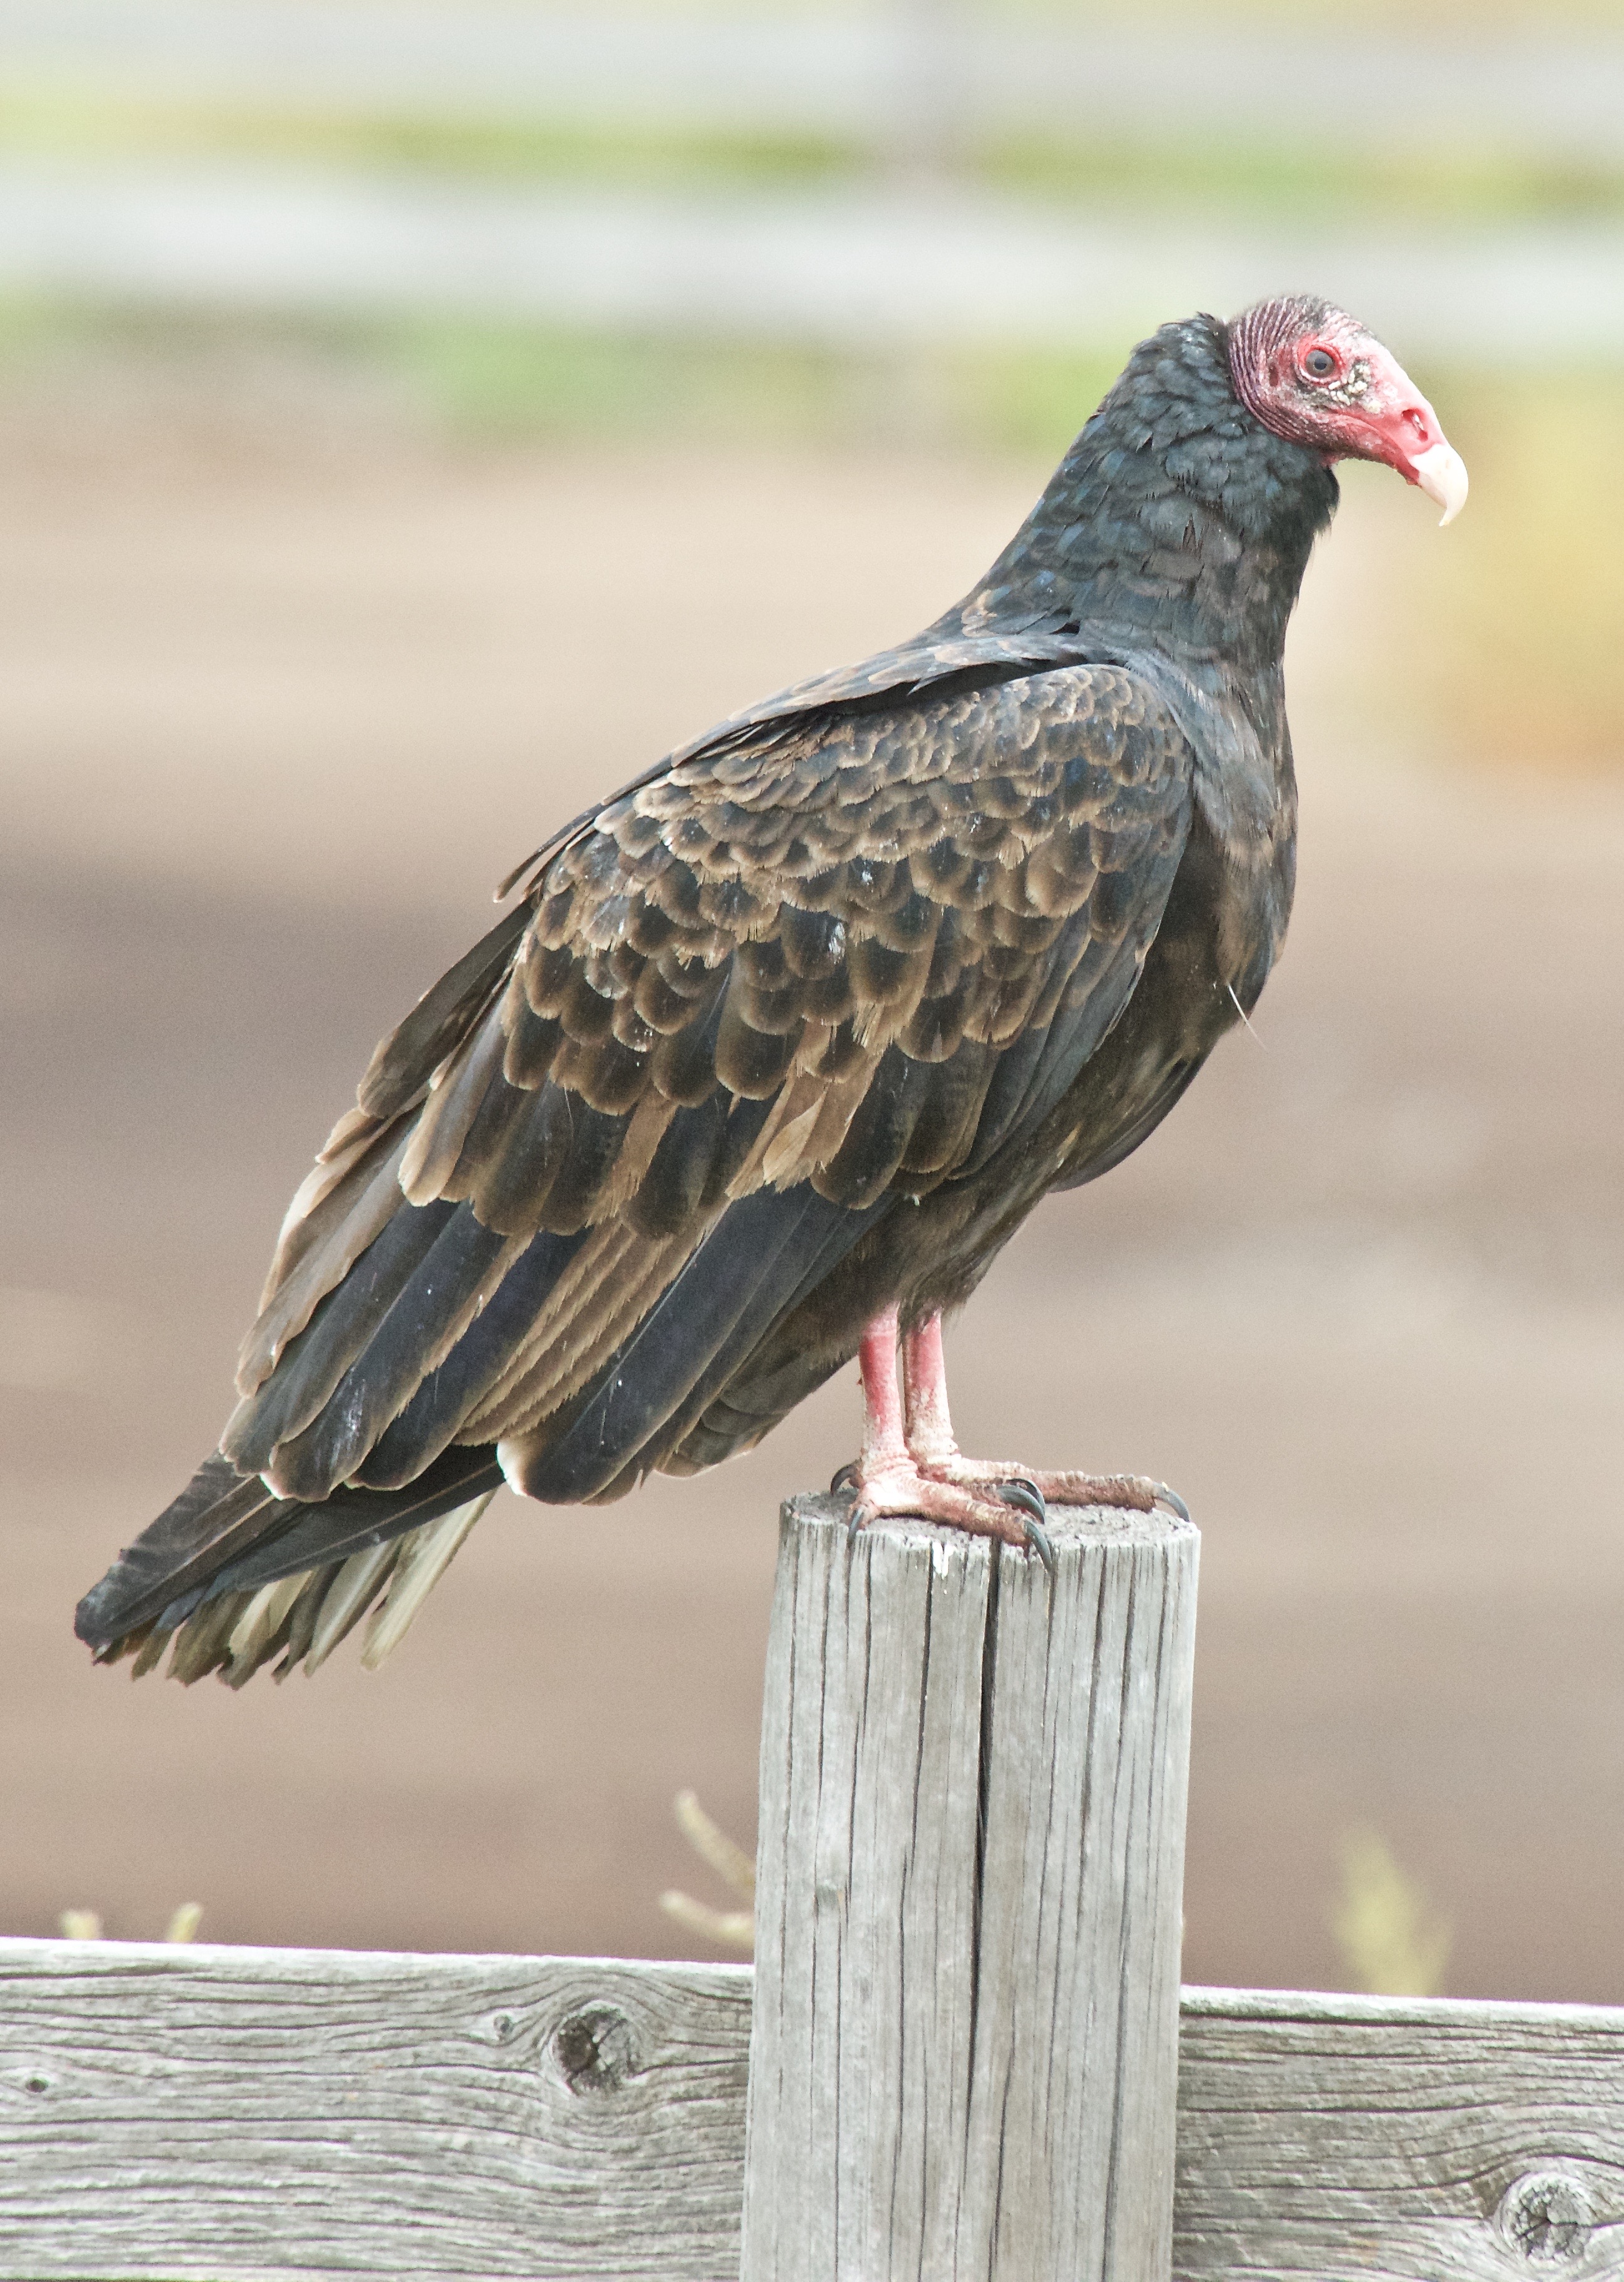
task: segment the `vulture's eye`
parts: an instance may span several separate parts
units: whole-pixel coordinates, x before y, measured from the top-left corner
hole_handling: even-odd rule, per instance
[[[1333,353],[1323,347],[1313,347],[1307,352],[1302,360],[1302,369],[1309,377],[1317,380],[1325,380],[1333,376],[1338,370],[1338,361]]]

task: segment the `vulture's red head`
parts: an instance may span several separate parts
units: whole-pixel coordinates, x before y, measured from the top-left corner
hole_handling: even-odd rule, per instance
[[[1232,381],[1241,401],[1264,427],[1290,441],[1321,451],[1326,462],[1349,456],[1388,464],[1441,507],[1446,525],[1457,515],[1468,494],[1465,462],[1445,439],[1435,412],[1389,353],[1356,320],[1330,303],[1295,296],[1261,303],[1236,319],[1228,330]]]

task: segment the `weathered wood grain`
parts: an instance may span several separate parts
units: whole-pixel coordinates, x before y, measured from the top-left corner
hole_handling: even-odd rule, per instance
[[[1226,1991],[1185,1991],[1181,2037],[1175,2272],[1189,2282],[1511,2282],[1519,2273],[1589,2282],[1624,2278],[1624,2010]]]
[[[578,1960],[397,1955],[0,1940],[0,2282],[251,2282],[414,2277],[423,2282],[752,2282],[1154,2281],[1168,2273],[1172,2058],[1195,1535],[1157,1519],[1056,1516],[1059,1574],[919,1524],[889,1525],[848,1545],[841,1509],[806,1500],[788,1518],[764,1717],[759,1991],[752,2048],[750,1968]],[[1534,2270],[1579,2282],[1624,2278],[1624,2010],[1186,1990],[1177,2041],[1177,2177],[1170,2263],[1178,2282],[1504,2282]],[[751,2191],[746,2195],[746,2053],[751,2058]]]
[[[765,1688],[756,1976],[743,2227],[744,2282],[883,2282],[901,2275],[995,2282],[1166,2282],[1170,2263],[1180,1911],[1198,1535],[1166,1514],[1053,1512],[1056,1568],[920,1522],[887,1523],[849,1541],[842,1503],[805,1498],[787,1507]]]
[[[256,2282],[256,2278],[642,2278],[733,2282],[738,2272],[750,1968],[0,1940],[0,2278],[12,2282]],[[1614,2282],[1624,2274],[1624,2010],[1194,1990],[1184,1992],[1174,2272],[1184,2282]]]
[[[748,1967],[659,1967],[579,1960],[400,1955],[80,1943],[0,1942],[0,2273],[10,2282],[157,2276],[225,2282],[253,2276],[655,2277],[718,2282],[736,2274],[750,1983]]]

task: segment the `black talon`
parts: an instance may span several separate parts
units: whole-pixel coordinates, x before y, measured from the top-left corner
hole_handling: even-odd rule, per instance
[[[1150,1486],[1155,1501],[1165,1505],[1184,1523],[1190,1524],[1192,1520],[1190,1510],[1182,1498],[1165,1485],[1158,1482],[1152,1482]]]
[[[1036,1553],[1052,1580],[1056,1573],[1055,1556],[1052,1542],[1044,1528],[1028,1515],[1023,1517],[1027,1549]]]
[[[1027,1550],[1035,1552],[1052,1579],[1056,1568],[1053,1548],[1044,1525],[1047,1517],[1046,1503],[1036,1484],[1024,1479],[1017,1478],[995,1485],[1000,1501],[1014,1507],[1022,1514]]]
[[[1001,1501],[1015,1507],[1030,1517],[1041,1526],[1047,1519],[1047,1503],[1035,1483],[1024,1478],[1012,1478],[994,1485]]]
[[[856,1495],[859,1486],[859,1462],[852,1461],[845,1463],[836,1470],[830,1482],[830,1495]]]
[[[855,1546],[856,1541],[866,1526],[860,1500],[854,1497],[852,1510],[848,1520],[847,1530],[849,1548]]]

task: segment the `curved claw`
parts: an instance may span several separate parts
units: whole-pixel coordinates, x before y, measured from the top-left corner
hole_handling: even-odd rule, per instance
[[[1154,1481],[1150,1485],[1155,1502],[1164,1505],[1178,1518],[1188,1525],[1193,1521],[1189,1508],[1182,1498],[1164,1484]]]
[[[1015,1508],[1022,1514],[1027,1550],[1035,1553],[1052,1579],[1057,1572],[1053,1544],[1044,1525],[1047,1517],[1047,1507],[1041,1492],[1030,1479],[1014,1478],[994,1485],[1000,1502]]]
[[[1027,1478],[1013,1477],[992,1485],[1001,1501],[1027,1514],[1041,1526],[1047,1520],[1047,1506],[1042,1493],[1035,1482]]]
[[[1056,1573],[1056,1563],[1053,1544],[1045,1530],[1028,1514],[1024,1518],[1024,1529],[1028,1550],[1036,1554],[1052,1580]]]
[[[852,1503],[847,1524],[848,1546],[852,1545],[866,1523],[862,1502],[860,1470],[858,1461],[849,1461],[837,1469],[831,1479],[829,1494],[834,1497],[850,1499]]]

